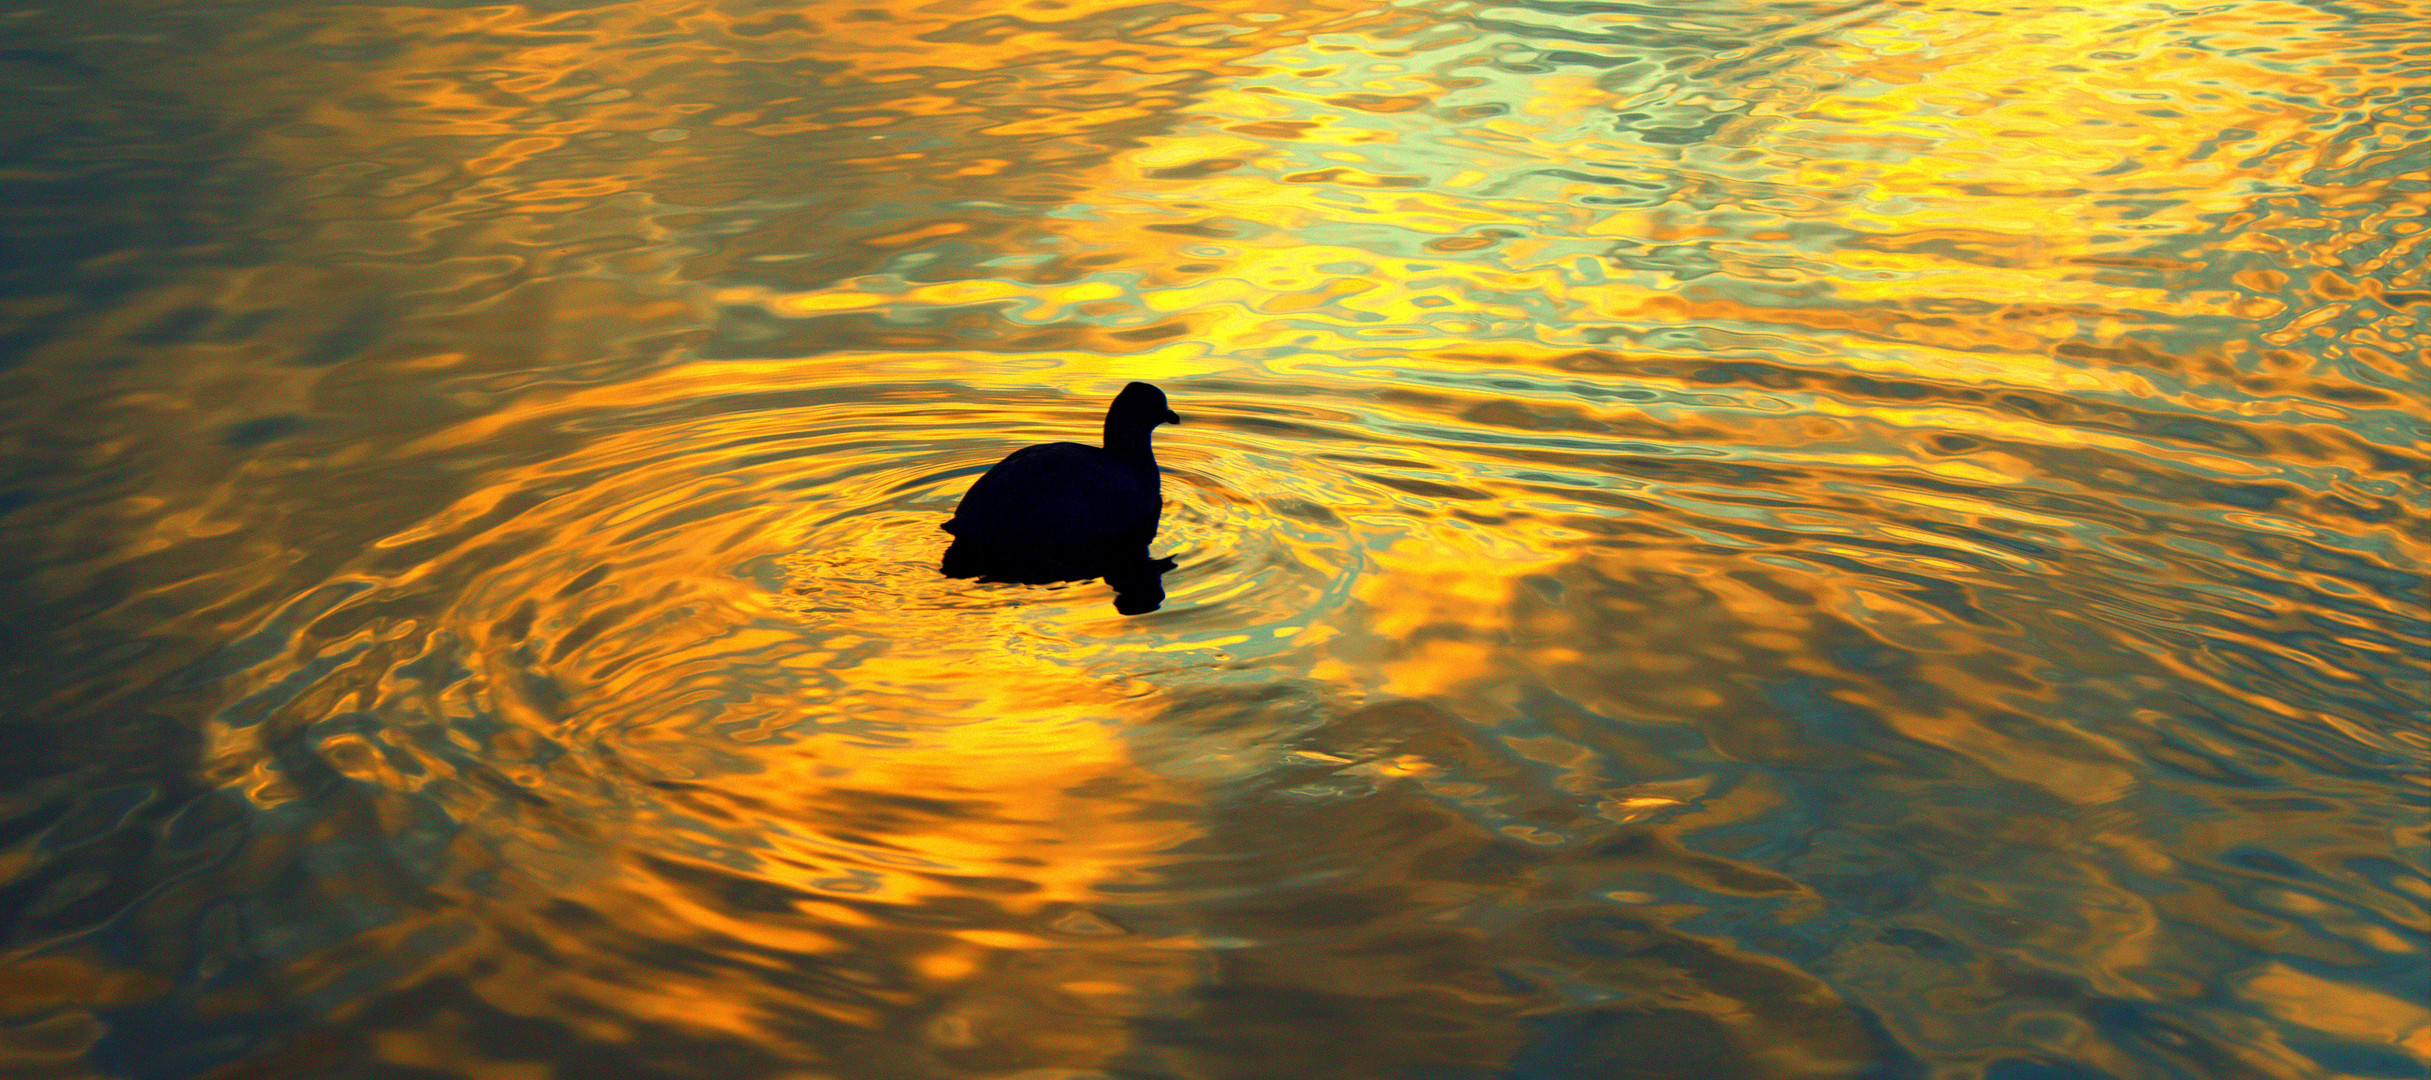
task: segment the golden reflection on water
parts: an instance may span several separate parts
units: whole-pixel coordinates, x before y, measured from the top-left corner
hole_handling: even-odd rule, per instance
[[[28,784],[22,802],[63,820],[0,866],[32,883],[0,975],[10,1052],[55,1074],[288,1075],[409,1068],[478,1075],[1445,1077],[1952,1075],[2390,1075],[2431,1053],[2394,980],[2422,966],[2418,844],[2395,778],[2419,754],[2420,592],[2426,98],[2402,5],[2160,7],[1079,4],[882,7],[631,1],[570,10],[277,5],[213,29],[130,13],[178,50],[131,43],[91,111],[131,157],[242,163],[180,180],[194,220],[92,256],[8,298],[44,326],[10,387],[53,408],[15,442],[63,471],[6,537],[78,670],[29,677],[29,700],[68,718],[167,717],[157,784]],[[1168,606],[1122,619],[1097,585],[1032,590],[941,579],[939,522],[970,478],[1017,444],[1093,436],[1106,399],[1127,379],[1159,381],[1187,421],[1163,432]],[[34,118],[81,63],[29,52]],[[89,217],[147,221],[143,198],[94,198]],[[210,1017],[274,1033],[212,1042]]]

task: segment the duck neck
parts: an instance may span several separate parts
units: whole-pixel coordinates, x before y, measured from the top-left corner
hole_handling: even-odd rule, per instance
[[[1118,426],[1110,417],[1103,428],[1103,448],[1109,453],[1129,463],[1154,468],[1154,462],[1150,444],[1150,435],[1154,426]]]

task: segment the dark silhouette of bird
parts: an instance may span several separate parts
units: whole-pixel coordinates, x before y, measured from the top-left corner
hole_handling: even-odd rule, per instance
[[[955,537],[940,568],[947,576],[1035,584],[1103,577],[1117,592],[1117,609],[1126,615],[1155,610],[1163,598],[1160,575],[1174,566],[1172,559],[1151,560],[1146,553],[1161,511],[1161,476],[1150,446],[1150,434],[1159,423],[1180,423],[1161,390],[1144,382],[1131,382],[1120,392],[1106,412],[1102,447],[1064,441],[1023,447],[1002,459],[972,485],[943,529]]]

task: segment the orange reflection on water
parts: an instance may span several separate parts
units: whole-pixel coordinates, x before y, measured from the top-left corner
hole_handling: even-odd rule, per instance
[[[2241,941],[2227,890],[2154,900],[2145,892],[2198,856],[2138,831],[2157,787],[2206,807],[2215,793],[2163,768],[2196,698],[2373,747],[2381,732],[2320,703],[2375,682],[2413,624],[2386,553],[2412,550],[2392,378],[2414,370],[2426,196],[2393,178],[2431,110],[2381,103],[2360,135],[2323,128],[2411,55],[2339,43],[2341,16],[2271,1],[2193,12],[1716,9],[1700,34],[1621,10],[1031,3],[784,11],[648,1],[573,11],[288,8],[237,32],[260,97],[227,105],[249,153],[285,171],[246,253],[106,301],[93,336],[134,356],[77,468],[130,477],[57,544],[107,617],[208,653],[191,778],[302,837],[251,859],[307,867],[341,945],[300,948],[277,978],[379,987],[315,1004],[399,1065],[538,1073],[509,1031],[633,1048],[748,1046],[827,1074],[905,1076],[1103,1070],[1180,1024],[1212,1074],[1524,1073],[1530,1045],[1741,1046],[1717,1075],[1846,1075],[1877,1050],[1845,992],[1966,1073],[2027,1026],[1991,1010],[2014,986],[2140,1000],[2191,970],[2312,1031],[2421,1051],[2385,996],[2274,962],[2227,973],[2185,927]],[[1164,435],[1173,603],[1120,620],[1099,585],[1020,590],[940,579],[940,521],[970,477],[1019,444],[1094,436],[1106,396],[1132,377],[1169,382],[1185,425]],[[160,997],[167,984],[37,956],[5,982],[77,1054],[92,1007]],[[2359,831],[2366,800],[2346,788],[2270,811]],[[2137,1067],[2103,1036],[2072,1026],[2043,1041],[2122,1075]],[[2358,916],[2324,932],[2397,957],[2414,945]],[[2297,1053],[2255,1036],[2254,1072],[2300,1073]],[[2354,643],[2343,661],[2304,626],[2317,613]]]
[[[327,730],[310,743],[336,773],[368,790],[429,799],[464,824],[449,893],[482,929],[430,971],[465,1010],[550,1019],[604,1043],[646,1041],[652,1028],[769,1046],[807,1062],[835,1056],[838,1025],[865,1041],[921,1015],[930,1026],[912,1039],[939,1059],[1087,1069],[1130,1044],[1129,1024],[1193,978],[1193,950],[1169,931],[1137,930],[1100,911],[1199,831],[1199,793],[1134,763],[1128,735],[1166,706],[1138,652],[1166,643],[1118,618],[1095,583],[1057,590],[976,586],[939,577],[943,516],[969,474],[1009,449],[1006,429],[1087,437],[1103,398],[977,409],[927,378],[873,393],[864,367],[703,362],[605,386],[538,392],[379,452],[407,461],[470,461],[477,483],[428,482],[417,520],[353,554],[346,575],[380,595],[429,591],[448,599],[424,614],[391,619],[385,602],[343,603],[281,661],[240,680],[255,691],[317,662],[330,669],[266,723],[303,728],[344,707],[424,717],[392,728]],[[215,725],[203,771],[273,807],[310,797],[262,747],[262,718],[244,714]],[[366,1016],[386,1061],[424,1065],[482,1059],[476,1025]],[[389,665],[465,644],[470,671]],[[632,963],[642,954],[692,958],[642,978]],[[701,410],[698,402],[740,395],[767,407]]]

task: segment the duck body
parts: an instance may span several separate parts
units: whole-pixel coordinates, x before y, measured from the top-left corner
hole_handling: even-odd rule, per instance
[[[1132,569],[1153,564],[1145,552],[1156,531],[1161,509],[1161,476],[1148,440],[1155,425],[1180,422],[1160,390],[1146,383],[1133,382],[1118,395],[1106,415],[1103,446],[1058,442],[1024,447],[1005,457],[974,482],[943,529],[957,538],[946,553],[942,570],[946,575],[1038,584],[1111,575],[1129,577]]]
[[[1145,544],[1154,534],[1161,508],[1160,474],[1152,461],[1127,461],[1100,448],[1068,441],[1022,447],[995,465],[971,487],[944,528],[961,541],[1024,550],[1097,547],[1120,543]]]

